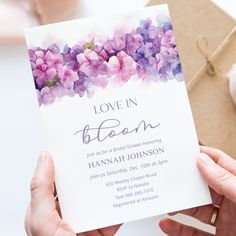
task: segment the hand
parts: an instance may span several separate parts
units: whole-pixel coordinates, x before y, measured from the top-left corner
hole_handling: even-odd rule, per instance
[[[198,168],[203,177],[211,188],[211,193],[213,201],[213,205],[209,205],[179,212],[193,217],[203,222],[204,223],[209,224],[214,210],[214,205],[219,205],[220,207],[218,215],[215,226],[216,228],[216,236],[236,236],[236,161],[224,153],[216,149],[204,147],[201,147],[201,154],[197,161]],[[165,219],[160,222],[160,227],[167,235],[172,236],[209,236],[210,234],[206,233],[182,224],[176,222],[170,219]],[[174,215],[178,213],[174,213],[173,213],[169,215]]]
[[[33,178],[31,184],[31,201],[28,208],[26,215],[25,222],[25,226],[28,236],[74,236],[78,235],[83,236],[113,236],[118,230],[120,226],[114,226],[102,229],[84,233],[78,234],[74,233],[70,226],[65,223],[62,219],[60,215],[60,210],[58,202],[55,201],[54,196],[54,167],[52,159],[49,154],[44,154],[39,158],[36,170]]]

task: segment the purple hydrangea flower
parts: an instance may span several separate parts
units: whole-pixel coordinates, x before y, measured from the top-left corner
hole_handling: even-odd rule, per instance
[[[54,95],[49,87],[44,87],[41,91],[37,90],[38,100],[40,105],[45,105],[50,104],[54,102],[56,97]]]
[[[105,76],[107,72],[107,68],[106,63],[97,53],[89,49],[87,49],[83,52],[85,53],[79,53],[81,54],[77,55],[77,60],[80,66],[79,67],[79,71],[84,73],[89,77],[96,77],[99,75],[103,75]]]
[[[77,95],[78,93],[80,97],[83,97],[86,92],[87,88],[86,80],[87,81],[88,81],[88,77],[85,73],[81,72],[79,72],[79,80],[75,81],[74,86],[74,90]]]
[[[108,63],[108,68],[111,73],[111,74],[115,76],[118,82],[127,82],[132,76],[136,74],[136,64],[132,58],[133,57],[128,56],[124,51],[120,51],[116,56],[111,57]]]
[[[58,68],[58,76],[60,80],[60,81],[64,88],[69,89],[73,89],[74,85],[74,82],[80,79],[79,78],[79,77],[77,73],[70,69],[69,69],[65,66],[60,66],[62,67]]]
[[[44,105],[51,104],[59,98],[66,96],[74,96],[77,94],[81,97],[85,96],[92,97],[98,87],[105,89],[111,81],[116,82],[121,85],[130,80],[136,74],[138,78],[153,81],[166,81],[174,78],[178,81],[183,81],[182,70],[173,32],[173,28],[168,17],[164,15],[158,15],[156,24],[150,19],[142,20],[139,26],[132,30],[127,32],[123,29],[117,30],[111,38],[103,37],[99,35],[89,35],[88,41],[79,41],[72,47],[65,45],[61,52],[59,45],[53,44],[46,49],[38,47],[29,49],[29,56],[35,84],[40,105]]]
[[[138,34],[135,31],[134,33],[128,34],[126,34],[126,49],[124,51],[129,55],[136,61],[136,59],[137,55],[136,55],[138,50],[143,46],[144,46],[144,41],[142,35]]]
[[[66,44],[63,50],[63,52],[65,63],[66,65],[73,70],[78,72],[79,70],[79,65],[77,61],[77,55],[80,55],[78,54],[83,53],[83,48],[79,45],[75,45],[75,46],[71,48],[67,45]]]
[[[148,19],[144,20],[141,21],[140,25],[141,26],[136,29],[137,34],[140,34],[142,37],[144,42],[148,42],[150,38],[149,37],[150,29],[152,26],[152,21],[149,17]]]
[[[46,50],[38,49],[34,51],[30,50],[29,54],[30,54],[31,65],[33,73],[34,78],[38,88],[42,87],[55,77],[57,74],[57,67],[62,64],[63,64],[63,57],[60,53],[56,54],[53,54],[50,50]]]

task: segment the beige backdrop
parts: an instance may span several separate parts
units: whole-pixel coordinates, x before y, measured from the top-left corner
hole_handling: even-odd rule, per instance
[[[227,37],[232,30],[236,25],[236,21],[220,9],[209,0],[199,0],[195,1],[183,0],[151,0],[149,5],[164,3],[168,3],[172,20],[174,26],[175,34],[184,72],[185,79],[187,84],[201,69],[202,72],[194,84],[189,91],[189,95],[195,122],[199,139],[202,144],[219,148],[229,154],[236,159],[236,109],[233,104],[229,94],[227,74],[233,64],[236,63],[236,36],[232,37],[230,43],[228,43],[214,61],[217,69],[217,75],[212,77],[208,75],[203,67],[207,63],[197,47],[196,43],[201,34],[207,38],[209,45],[209,54],[212,55]]]

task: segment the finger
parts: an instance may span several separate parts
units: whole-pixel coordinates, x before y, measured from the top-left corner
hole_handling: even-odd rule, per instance
[[[52,159],[49,154],[44,154],[39,158],[35,172],[31,184],[31,209],[30,224],[30,228],[32,235],[36,235],[40,236],[45,235],[59,235],[63,232],[65,236],[67,231],[63,229],[62,224],[61,218],[59,216],[57,211],[53,193],[54,193],[54,168]],[[58,228],[59,224],[61,226]]]
[[[236,175],[236,161],[234,160],[229,156],[223,152],[217,149],[203,146],[201,146],[201,152],[202,152],[206,154],[212,158],[215,162],[223,168],[230,172],[231,174]]]
[[[210,219],[214,210],[214,205],[220,205],[222,201],[222,196],[216,193],[214,190],[210,189],[211,194],[213,202],[213,205],[209,205],[197,207],[180,211],[171,213],[168,214],[171,216],[173,216],[180,213],[181,214],[187,215],[199,220],[204,223],[208,224],[210,223]]]
[[[210,222],[211,215],[212,215],[214,210],[214,206],[212,205],[209,205],[201,207],[197,207],[190,209],[184,210],[179,212],[169,213],[170,216],[173,216],[179,213],[182,214],[187,215],[193,217],[198,220],[206,224],[209,224]]]
[[[78,236],[102,236],[102,235],[98,230],[94,230],[92,231],[86,232],[78,234]]]
[[[170,219],[163,219],[165,220],[161,220],[159,224],[160,227],[163,232],[170,236],[207,236],[213,236],[210,234],[196,229],[179,223]]]
[[[119,229],[121,225],[114,225],[116,226],[112,226],[100,229],[99,230],[95,230],[79,234],[77,235],[82,236],[114,236]]]
[[[52,160],[49,154],[46,153],[39,158],[35,172],[33,178],[31,182],[31,212],[35,213],[36,212],[40,211],[40,212],[45,210],[46,209],[55,209],[54,192],[54,168]]]
[[[117,232],[121,226],[122,225],[116,225],[114,226],[108,227],[100,229],[99,228],[99,232],[100,232],[102,236],[114,236]]]
[[[223,195],[227,198],[235,203],[236,203],[236,177],[229,172],[225,169],[218,165],[207,155],[203,153],[202,152],[200,156],[197,160],[197,163],[199,170],[203,177],[211,188],[213,188],[218,194],[222,194]]]
[[[30,210],[31,212],[30,208],[30,204],[27,209],[26,215],[25,218],[25,229],[28,236],[32,236],[30,229]]]

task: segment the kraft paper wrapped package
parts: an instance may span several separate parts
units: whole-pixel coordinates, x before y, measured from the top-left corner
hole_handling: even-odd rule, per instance
[[[175,31],[175,35],[181,59],[194,117],[199,140],[202,144],[215,147],[224,151],[236,159],[236,110],[229,93],[229,83],[227,75],[233,64],[236,63],[236,21],[217,6],[209,0],[200,0],[196,1],[182,0],[151,0],[149,5],[153,5],[163,3],[168,3]],[[209,73],[209,65],[206,59],[210,59],[215,69],[216,73]],[[202,37],[204,40],[203,48],[199,48],[198,44]]]

